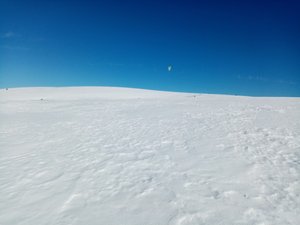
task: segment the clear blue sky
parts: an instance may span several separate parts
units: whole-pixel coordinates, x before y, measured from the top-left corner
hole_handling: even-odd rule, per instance
[[[300,2],[288,0],[258,1],[189,1],[139,0],[133,1],[97,0],[68,1],[60,0],[44,1],[28,0],[0,0],[0,87],[47,86],[119,86],[176,91],[232,94],[262,96],[300,96]],[[168,65],[173,65],[172,71],[168,72]]]

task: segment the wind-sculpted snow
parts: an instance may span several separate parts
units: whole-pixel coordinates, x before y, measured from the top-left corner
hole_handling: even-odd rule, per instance
[[[259,98],[162,92],[117,88],[31,88],[0,90],[0,225],[60,224],[147,225],[165,225],[219,224],[295,225],[300,223],[300,98]]]

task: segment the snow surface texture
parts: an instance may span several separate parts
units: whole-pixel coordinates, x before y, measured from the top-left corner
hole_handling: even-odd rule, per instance
[[[300,98],[262,98],[163,92],[121,88],[90,87],[92,88],[23,88],[0,90],[0,225],[18,224],[35,225],[71,224],[84,225],[175,225],[212,224],[225,225],[241,224],[277,225],[300,224]]]

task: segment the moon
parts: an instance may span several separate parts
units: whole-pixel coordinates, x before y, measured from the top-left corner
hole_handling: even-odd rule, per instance
[[[170,64],[168,67],[168,68],[169,73],[172,69],[172,66]]]

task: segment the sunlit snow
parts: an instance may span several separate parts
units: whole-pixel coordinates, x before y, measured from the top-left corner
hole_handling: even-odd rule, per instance
[[[21,88],[0,90],[0,225],[42,225],[46,224],[107,225],[189,225],[195,224],[218,225],[249,224],[279,225],[299,224],[300,218],[300,98],[266,98],[163,92],[136,89],[100,87],[72,88]]]

